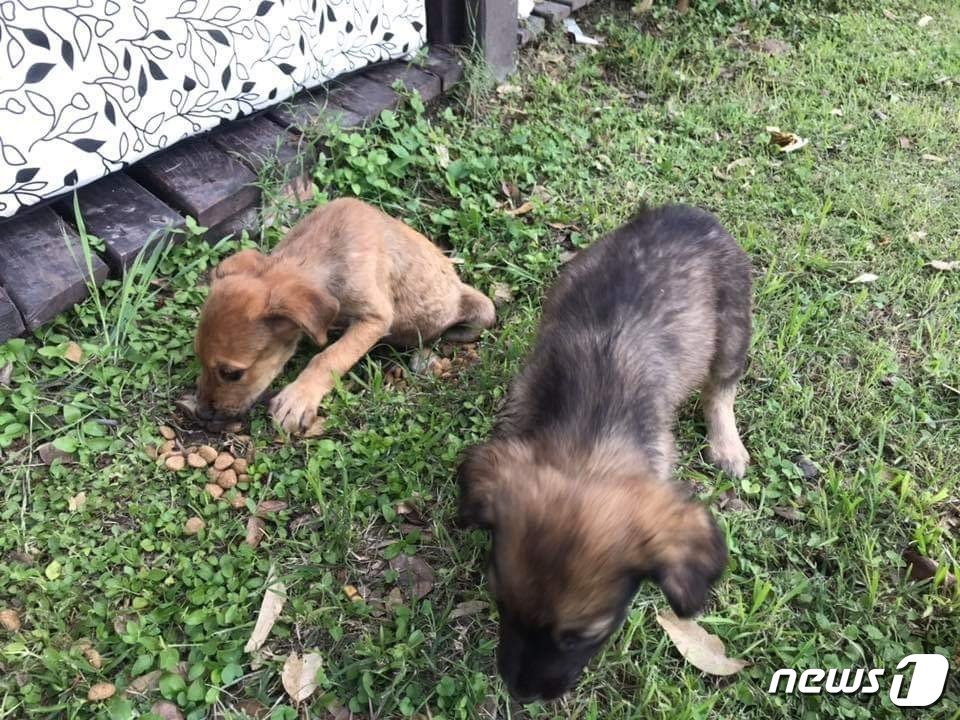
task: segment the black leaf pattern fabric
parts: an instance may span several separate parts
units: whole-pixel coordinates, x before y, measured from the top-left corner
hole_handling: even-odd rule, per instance
[[[425,44],[425,0],[53,0],[0,2],[0,217],[8,217],[27,206],[102,177],[182,139],[216,127],[220,123],[284,101],[298,92],[376,62],[410,56]]]

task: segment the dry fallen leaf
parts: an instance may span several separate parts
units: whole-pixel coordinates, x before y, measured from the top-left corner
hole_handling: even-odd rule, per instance
[[[894,21],[898,20],[898,16],[888,9],[883,9],[882,12],[885,17],[890,20]]]
[[[67,360],[75,364],[79,363],[83,358],[83,350],[76,342],[70,341],[68,344],[63,356]]]
[[[526,201],[518,207],[504,211],[506,214],[513,217],[518,217],[530,213],[534,208],[533,204],[529,201]]]
[[[479,613],[487,609],[489,605],[486,601],[478,600],[471,600],[459,603],[450,613],[449,618],[454,619],[462,617],[468,617]]]
[[[898,139],[899,148],[904,149],[911,149],[913,146],[913,144],[909,137],[904,136],[900,136]]]
[[[795,508],[787,506],[774,506],[773,510],[776,515],[790,521],[798,521],[802,519],[801,515]]]
[[[116,692],[116,687],[111,683],[97,683],[90,688],[87,695],[87,699],[91,701],[101,701],[112,697]]]
[[[284,583],[276,579],[274,566],[271,566],[267,579],[267,585],[254,629],[244,648],[245,652],[251,653],[257,650],[264,644],[286,601],[286,592]]]
[[[158,716],[162,720],[184,720],[184,715],[174,703],[165,700],[161,700],[154,703],[151,707],[151,713]]]
[[[287,508],[287,504],[285,501],[275,500],[263,500],[256,506],[255,513],[258,517],[264,517],[273,513],[279,512]]]
[[[935,260],[927,263],[928,266],[940,271],[945,271],[949,272],[954,271],[960,271],[960,260],[948,261]]]
[[[632,7],[632,13],[637,14],[642,14],[647,12],[651,10],[653,5],[653,0],[640,0]]]
[[[263,520],[255,516],[251,516],[247,521],[245,539],[246,544],[255,549],[259,546],[265,534],[265,524]]]
[[[941,163],[946,162],[945,158],[941,157],[937,155],[927,153],[921,156],[923,160],[936,163]]]
[[[342,590],[344,594],[351,602],[358,603],[363,602],[363,598],[357,587],[351,584],[347,584],[343,586]]]
[[[840,108],[833,108],[830,112],[831,115],[837,117],[843,117],[844,113],[842,109]]]
[[[400,555],[390,560],[390,567],[399,574],[398,582],[403,591],[411,591],[415,599],[421,599],[432,591],[434,579],[434,572],[427,563],[417,556],[410,557],[405,555]]]
[[[763,41],[760,46],[760,50],[765,53],[774,56],[782,55],[788,53],[792,50],[792,46],[785,41],[774,38],[768,38]]]
[[[74,512],[81,508],[85,503],[87,499],[85,492],[82,491],[68,499],[68,508],[70,512]]]
[[[310,697],[317,687],[316,678],[316,673],[320,669],[322,662],[321,656],[317,653],[308,653],[301,656],[291,654],[284,663],[281,675],[282,684],[288,695],[295,704],[299,704]]]
[[[735,674],[748,665],[745,661],[727,657],[722,641],[715,635],[708,632],[692,620],[681,620],[669,609],[657,615],[657,620],[682,656],[690,663],[702,671],[711,675],[724,676]]]
[[[44,464],[49,465],[58,460],[65,464],[74,464],[76,461],[72,454],[56,448],[53,442],[46,442],[37,447],[37,452],[40,459]]]
[[[124,691],[124,695],[133,696],[145,695],[157,689],[159,680],[163,673],[159,670],[155,670],[133,679],[127,686]]]
[[[935,561],[920,554],[912,549],[908,548],[902,554],[902,558],[907,564],[909,571],[908,575],[910,579],[917,582],[921,582],[935,577],[939,568],[939,564]],[[950,588],[957,582],[953,575],[948,573],[945,578],[943,583],[945,587]]]
[[[503,83],[498,85],[496,89],[497,94],[502,95],[520,94],[522,90],[519,86],[509,83]]]
[[[850,280],[849,282],[852,284],[866,284],[875,282],[879,277],[873,273],[865,272]]]
[[[780,151],[786,153],[794,152],[802,148],[808,144],[808,140],[794,133],[781,131],[778,127],[773,126],[769,126],[765,129],[770,135],[771,143],[777,145]]]
[[[925,15],[918,19],[917,23],[916,23],[918,27],[922,28],[927,26],[933,19],[933,16]]]

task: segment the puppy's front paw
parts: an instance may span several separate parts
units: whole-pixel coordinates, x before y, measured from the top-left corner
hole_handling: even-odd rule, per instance
[[[710,462],[732,476],[738,478],[743,477],[751,458],[738,435],[733,436],[721,439],[710,439],[707,455]]]
[[[276,423],[285,431],[289,433],[301,433],[311,426],[317,419],[317,408],[322,397],[295,382],[285,388],[273,398],[270,404],[271,415]]]

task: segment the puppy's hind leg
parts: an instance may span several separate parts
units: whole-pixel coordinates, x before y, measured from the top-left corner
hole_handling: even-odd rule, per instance
[[[477,290],[466,285],[461,285],[462,292],[459,301],[460,305],[458,316],[454,324],[443,332],[443,338],[455,342],[471,342],[478,339],[483,330],[493,327],[496,321],[496,316],[494,304],[489,298]]]

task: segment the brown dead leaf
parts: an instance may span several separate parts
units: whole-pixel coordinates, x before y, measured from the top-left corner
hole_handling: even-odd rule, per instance
[[[396,513],[404,518],[408,522],[414,525],[421,526],[427,525],[422,516],[416,507],[410,503],[406,502],[399,502],[396,507]]]
[[[768,38],[763,41],[760,46],[760,50],[765,53],[773,56],[777,56],[789,53],[792,49],[791,45],[785,41],[774,38]]]
[[[309,698],[317,688],[316,675],[322,664],[321,656],[317,653],[309,653],[302,655],[291,654],[285,662],[281,674],[282,684],[288,695],[295,704],[299,704]]]
[[[497,94],[502,96],[519,94],[522,92],[522,88],[514,84],[506,82],[497,86],[496,90]]]
[[[749,664],[742,660],[727,657],[723,643],[717,636],[708,632],[692,620],[681,620],[669,609],[657,615],[657,620],[682,656],[690,663],[707,674],[721,676],[734,675]]]
[[[518,207],[510,209],[505,211],[506,214],[513,217],[517,217],[525,215],[531,212],[534,208],[533,204],[530,201],[526,201]]]
[[[68,344],[63,356],[64,358],[72,363],[77,364],[81,362],[84,354],[82,349],[76,342],[70,341]]]
[[[453,619],[472,616],[486,610],[489,606],[488,602],[480,600],[470,600],[459,603],[450,613],[449,618]]]
[[[44,464],[49,465],[58,460],[65,464],[74,464],[76,461],[72,454],[62,451],[55,447],[53,442],[46,442],[37,447],[37,453],[40,459]]]
[[[800,521],[802,517],[798,510],[789,506],[774,506],[773,510],[776,515],[787,520],[795,522]]]
[[[404,605],[404,601],[402,593],[399,588],[394,587],[389,592],[385,602],[386,608],[392,611],[396,608]]]
[[[107,699],[113,696],[116,692],[116,687],[111,683],[97,683],[90,688],[87,695],[87,700],[96,702]]]
[[[147,695],[158,688],[159,680],[163,673],[159,670],[155,670],[133,679],[124,690],[124,694],[130,696],[138,696]]]
[[[7,388],[11,387],[11,383],[13,368],[13,363],[8,363],[1,368],[0,369],[0,387]]]
[[[154,703],[151,707],[151,713],[158,716],[162,720],[184,720],[184,715],[174,703],[165,700],[161,700]]]
[[[398,584],[405,592],[410,593],[417,599],[421,599],[432,591],[434,579],[434,572],[424,560],[416,556],[399,555],[390,561],[390,567],[399,574]]]
[[[926,264],[936,270],[948,272],[956,271],[960,271],[960,260],[947,261],[935,260]]]
[[[918,19],[917,23],[917,27],[923,28],[930,24],[933,19],[933,17],[929,15],[924,15]]]
[[[842,109],[840,108],[833,108],[830,112],[831,115],[837,117],[843,117],[844,113]]]
[[[632,13],[639,15],[648,12],[652,9],[653,4],[653,0],[638,0],[632,8]]]
[[[245,539],[246,544],[255,550],[259,546],[265,534],[265,524],[263,520],[256,516],[252,516],[247,520]]]
[[[862,273],[849,281],[852,284],[869,284],[875,282],[878,278],[878,276],[872,273],[866,272]]]
[[[739,498],[736,492],[731,488],[721,495],[718,502],[719,508],[722,510],[732,512],[740,512],[752,510],[751,506]]]
[[[938,163],[942,163],[946,162],[946,159],[940,156],[932,154],[926,153],[921,156],[923,160],[930,162]]]
[[[274,513],[280,512],[286,509],[288,505],[285,501],[275,500],[263,500],[256,506],[255,515],[262,518]]]
[[[780,152],[789,153],[799,150],[808,144],[808,140],[792,132],[785,132],[774,126],[768,126],[766,130],[770,136],[771,143],[777,145]]]
[[[501,191],[506,198],[513,204],[519,202],[521,196],[519,189],[515,184],[502,181],[501,184]]]
[[[908,548],[902,554],[903,561],[907,562],[909,579],[916,582],[921,582],[935,577],[939,569],[939,565],[937,561],[921,555],[912,548]],[[948,573],[945,578],[943,583],[945,587],[950,588],[955,585],[956,579],[953,575]]]
[[[68,499],[68,509],[70,512],[74,512],[80,509],[86,502],[87,498],[85,492],[82,491]]]
[[[284,606],[286,599],[286,592],[284,583],[276,578],[275,567],[271,566],[267,578],[266,588],[254,629],[244,648],[244,652],[251,653],[262,647]]]
[[[913,149],[913,142],[908,137],[904,136],[900,136],[898,139],[898,144],[901,149]]]
[[[899,19],[898,16],[888,9],[882,9],[882,13],[888,20],[895,21]]]

